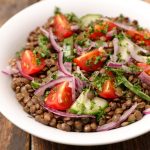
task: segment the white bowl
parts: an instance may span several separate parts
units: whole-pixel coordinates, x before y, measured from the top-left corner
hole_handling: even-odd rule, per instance
[[[141,1],[133,0],[81,0],[57,0],[45,0],[29,7],[25,9],[13,17],[6,23],[2,27],[0,30],[0,71],[7,66],[8,59],[12,57],[25,43],[27,37],[30,32],[36,27],[45,23],[47,20],[53,13],[55,6],[60,7],[63,12],[74,12],[78,15],[81,16],[88,13],[100,13],[104,15],[111,16],[116,16],[121,13],[133,19],[139,20],[141,25],[145,26],[150,28],[149,13],[150,15],[150,5],[145,3]],[[0,109],[1,113],[9,119],[13,123],[25,131],[30,133],[36,136],[47,140],[65,144],[76,145],[98,145],[114,143],[133,138],[149,131],[150,131],[150,115],[144,116],[142,120],[125,127],[120,128],[109,131],[93,133],[80,133],[66,132],[50,127],[44,125],[35,121],[35,120],[30,118],[28,114],[24,112],[21,105],[17,101],[14,93],[11,88],[10,83],[11,79],[0,72]]]

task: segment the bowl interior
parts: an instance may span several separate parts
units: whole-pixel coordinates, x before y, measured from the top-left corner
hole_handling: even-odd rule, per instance
[[[70,3],[70,0],[63,0],[59,1],[53,0],[45,0],[34,5],[22,11],[9,20],[6,24],[4,24],[0,30],[0,70],[6,67],[9,59],[14,55],[16,51],[20,50],[25,43],[27,37],[30,32],[35,28],[45,23],[49,17],[53,15],[54,8],[57,6],[61,8],[62,12],[73,12],[79,16],[84,15],[88,13],[99,13],[108,16],[116,16],[122,13],[126,16],[128,16],[132,19],[136,19],[139,20],[140,24],[146,27],[150,27],[150,22],[148,22],[150,11],[150,6],[144,2],[133,0],[132,1],[128,0],[112,0],[91,0],[72,0]],[[0,72],[0,91],[1,89],[0,98],[0,111],[13,123],[22,129],[34,135],[42,138],[48,140],[61,143],[75,145],[98,145],[112,143],[121,141],[132,138],[139,135],[149,131],[150,129],[150,116],[145,116],[142,120],[135,123],[126,127],[124,127],[105,132],[95,133],[80,133],[66,132],[58,130],[54,128],[48,127],[35,121],[34,119],[30,118],[28,114],[24,112],[21,105],[17,101],[14,93],[11,88],[11,79]],[[127,132],[130,131],[130,134]]]

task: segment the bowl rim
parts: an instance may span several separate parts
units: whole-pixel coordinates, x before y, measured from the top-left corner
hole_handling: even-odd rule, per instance
[[[37,133],[33,126],[31,127],[23,126],[21,122],[21,121],[16,122],[16,117],[12,117],[9,111],[0,107],[0,112],[14,124],[21,129],[22,129],[27,132],[32,134],[33,135],[43,139],[59,143],[70,145],[78,145],[82,146],[87,145],[101,145],[114,143],[119,142],[136,137],[150,131],[150,127],[146,126],[145,128],[142,128],[143,123],[146,122],[150,121],[150,116],[144,116],[144,118],[140,121],[130,125],[129,126],[111,130],[112,131],[99,132],[85,133],[67,132],[63,131],[50,127],[48,127],[44,125],[42,125],[44,127],[38,132]],[[24,9],[15,15],[4,24],[0,29],[0,33],[2,33],[5,28],[12,20],[16,18],[16,16],[20,15],[32,8],[48,2],[55,1],[53,0],[45,0],[36,3]],[[104,135],[102,134],[106,134],[106,137],[110,140],[103,140],[103,142],[96,141],[92,140],[92,138],[101,137]],[[51,137],[53,136],[48,136],[48,134],[42,134],[43,129],[50,130],[51,130],[52,133],[56,134],[55,138]],[[121,138],[116,136],[116,133],[121,131],[121,132],[125,134],[126,131],[131,131],[131,133]],[[144,2],[135,0],[136,4],[144,6],[149,5]],[[37,127],[41,127],[41,124],[41,123],[36,122],[37,126]],[[142,129],[140,130],[136,128],[137,124],[139,124],[138,127]],[[110,135],[112,135],[113,139],[107,137]],[[30,118],[28,118],[29,120],[27,121],[35,122],[32,120],[30,120]],[[61,136],[61,135],[65,137],[61,139],[59,136]],[[82,139],[86,139],[87,141],[82,140]],[[120,0],[116,0],[114,1],[118,1]],[[89,140],[91,139],[91,143]],[[125,2],[125,0],[124,1],[121,2]],[[81,136],[81,138],[78,137]],[[73,136],[74,138],[71,137]],[[126,0],[128,1],[130,0]]]

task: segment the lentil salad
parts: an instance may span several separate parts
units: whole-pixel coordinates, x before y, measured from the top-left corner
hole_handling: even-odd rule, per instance
[[[54,16],[50,18],[46,24],[30,33],[26,45],[21,51],[17,52],[16,57],[10,60],[10,65],[3,72],[12,75],[12,87],[16,94],[16,97],[23,107],[25,111],[35,118],[38,121],[44,124],[66,131],[85,132],[109,130],[115,128],[128,125],[141,119],[143,115],[149,113],[150,89],[149,91],[150,79],[150,67],[149,63],[150,57],[150,32],[140,27],[136,21],[131,22],[129,19],[121,15],[116,18],[110,18],[95,14],[89,14],[79,18],[72,13],[64,15],[57,9]]]

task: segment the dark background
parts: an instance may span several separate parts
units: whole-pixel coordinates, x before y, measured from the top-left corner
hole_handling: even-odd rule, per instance
[[[0,150],[82,150],[131,150],[150,150],[150,133],[148,133],[144,135],[134,139],[119,143],[110,145],[100,146],[89,146],[87,147],[69,146],[46,141],[33,136],[23,131],[12,124],[1,114],[0,115]],[[13,15],[22,9],[40,0],[0,0],[0,26],[8,19]],[[146,0],[149,1],[150,4],[150,0]]]

